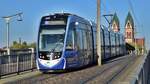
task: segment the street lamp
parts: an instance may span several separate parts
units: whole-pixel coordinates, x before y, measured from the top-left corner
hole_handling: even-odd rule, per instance
[[[7,44],[6,48],[9,49],[9,42],[10,38],[9,33],[10,33],[9,28],[10,21],[13,17],[17,17],[18,18],[17,21],[22,21],[22,17],[20,16],[24,13],[21,13],[23,12],[15,14],[13,15],[1,17],[5,20],[7,28]]]

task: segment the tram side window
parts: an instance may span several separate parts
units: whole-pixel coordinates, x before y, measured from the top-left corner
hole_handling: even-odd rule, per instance
[[[122,36],[120,36],[120,43],[121,47],[123,43],[122,39]]]
[[[93,36],[94,40],[93,38],[94,42],[94,47],[96,50],[96,34],[97,32],[95,30]]]
[[[86,25],[87,29],[86,33],[87,37],[87,49],[90,50],[92,49],[92,37],[91,30],[91,26],[90,25]]]
[[[116,45],[119,46],[119,37],[117,33],[116,36]]]
[[[125,38],[123,36],[123,42],[125,47]]]
[[[84,29],[83,28],[87,28],[86,27],[83,23],[82,27],[82,30],[83,42],[84,50],[87,50],[88,45],[87,40],[87,31],[88,30]]]
[[[84,49],[85,50],[87,50],[87,40],[86,31],[82,30],[83,43]]]
[[[120,35],[118,35],[118,44],[120,47]]]
[[[125,41],[123,35],[122,37],[122,45],[124,46],[125,45]]]
[[[109,47],[107,46],[111,45],[109,43],[109,32],[108,31],[104,31],[105,33],[105,46]]]
[[[73,33],[74,35],[73,31],[74,30],[70,28],[72,27],[70,27],[68,32],[66,44],[66,50],[73,50],[73,42],[74,40],[72,39],[74,39],[73,35],[74,37]]]
[[[88,47],[91,51],[92,49],[92,35],[90,31],[88,33],[88,37],[89,47]]]
[[[82,41],[83,43],[82,32],[80,28],[77,28],[76,32],[76,36],[77,42],[76,40],[77,44],[76,42],[77,46],[78,51],[79,50],[82,50],[83,49],[83,45]]]
[[[115,46],[115,34],[112,34],[112,45]]]
[[[110,40],[110,46],[112,46],[113,40],[112,42],[113,38],[111,31],[110,33],[110,38],[109,36]]]
[[[104,45],[103,40],[103,32],[101,28],[101,46],[103,46]]]

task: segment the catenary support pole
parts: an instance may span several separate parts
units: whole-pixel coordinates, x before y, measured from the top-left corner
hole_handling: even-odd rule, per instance
[[[96,34],[97,40],[97,49],[98,61],[98,65],[101,66],[102,65],[101,58],[101,42],[100,29],[100,0],[97,0],[97,36]]]

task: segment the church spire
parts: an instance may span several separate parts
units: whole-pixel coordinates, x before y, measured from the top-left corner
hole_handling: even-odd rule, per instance
[[[115,13],[112,19],[112,28],[114,32],[119,32],[120,30],[120,24],[119,19],[116,13]]]
[[[134,38],[135,40],[134,35],[134,22],[130,12],[129,11],[125,21],[125,38],[127,39],[125,39],[127,43],[133,44],[134,42]]]
[[[132,16],[130,12],[129,11],[125,21],[125,27],[127,23],[130,22],[130,23],[133,29],[134,27],[134,22]]]

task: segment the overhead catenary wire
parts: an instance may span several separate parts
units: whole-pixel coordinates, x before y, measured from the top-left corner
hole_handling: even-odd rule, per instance
[[[140,24],[139,20],[138,20],[136,15],[134,9],[132,2],[129,0],[128,1],[128,3],[130,7],[130,11],[132,12],[133,16],[135,19],[138,25],[139,24]]]
[[[132,3],[131,0],[128,0],[128,3],[130,7],[130,10],[133,15],[134,19],[136,23],[135,23],[134,27],[135,27],[135,31],[134,32],[135,32],[135,34],[137,34],[139,35],[142,34],[143,37],[143,34],[142,33],[139,34],[139,31],[141,31],[144,32],[142,28],[143,27],[142,24],[139,22],[139,19],[137,17]],[[140,29],[140,30],[139,30]],[[145,35],[144,36],[145,36]]]

